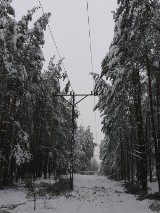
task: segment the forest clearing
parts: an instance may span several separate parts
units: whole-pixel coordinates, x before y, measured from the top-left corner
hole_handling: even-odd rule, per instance
[[[5,213],[9,212],[16,213],[79,213],[134,213],[154,213],[149,208],[154,201],[146,199],[142,201],[138,201],[134,195],[126,194],[125,189],[121,186],[121,182],[118,182],[107,179],[105,176],[91,175],[75,175],[74,186],[74,192],[67,192],[66,194],[49,198],[49,195],[47,195],[42,198],[37,197],[36,206],[36,210],[34,210],[34,202],[33,198],[26,198],[26,194],[25,191],[9,189],[9,190],[0,191],[0,212],[4,212],[1,210],[6,210]],[[10,207],[13,210],[9,210]],[[159,205],[160,207],[160,200]]]
[[[85,22],[81,23],[82,17],[79,13],[79,8],[75,5],[75,0],[71,0],[74,17],[67,2],[64,8],[57,0],[55,5],[63,10],[62,14],[58,9],[58,17],[63,23],[54,28],[59,32],[61,27],[68,31],[60,36],[61,43],[64,39],[67,45],[69,37],[76,37],[72,29],[78,26],[78,47],[83,49],[71,52],[70,63],[75,63],[72,70],[71,76],[76,76],[78,67],[82,64],[92,80],[91,90],[82,93],[73,88],[67,71],[65,67],[65,60],[61,55],[50,26],[52,7],[50,12],[45,12],[42,2],[48,7],[45,0],[38,0],[38,5],[28,9],[18,20],[13,2],[18,0],[0,0],[0,213],[6,213],[11,212],[16,213],[31,212],[82,213],[117,213],[150,213],[154,211],[160,211],[160,73],[160,0],[117,0],[117,9],[112,13],[114,24],[114,30],[112,41],[102,57],[99,73],[94,72],[93,50],[90,5],[95,6],[92,15],[95,19],[100,17],[104,1],[98,2],[89,0],[76,2],[85,3]],[[101,129],[98,133],[103,133],[103,139],[98,141],[96,125],[97,118],[96,112],[90,117],[94,118],[95,132],[90,125],[85,126],[78,105],[89,96],[93,98],[94,104],[92,111],[99,110],[101,119]],[[54,46],[53,53],[58,52],[45,58],[44,50],[50,36]],[[85,74],[80,82],[80,88],[84,89],[88,82]],[[79,16],[79,25],[72,22],[72,28],[68,30],[69,23]],[[75,45],[71,42],[65,52],[67,56]],[[88,39],[86,44],[80,42],[84,29],[86,33],[84,37]],[[99,54],[105,42],[104,40],[95,53]],[[91,73],[86,65],[86,61],[90,62]],[[96,29],[94,33],[98,32],[99,25],[96,19]],[[90,61],[85,53],[86,46],[90,57]],[[20,10],[20,1],[14,5]],[[97,16],[93,15],[98,9],[100,10]],[[85,117],[87,117],[87,106],[85,106]],[[78,61],[74,60],[76,55],[78,51]],[[50,41],[47,51],[51,49]],[[52,6],[54,1],[48,0]],[[65,17],[68,21],[64,24]],[[97,96],[98,102],[94,102]],[[99,153],[95,152],[98,147]],[[106,28],[102,25],[102,30]],[[101,37],[96,42],[101,41]],[[87,27],[83,28],[85,23]]]

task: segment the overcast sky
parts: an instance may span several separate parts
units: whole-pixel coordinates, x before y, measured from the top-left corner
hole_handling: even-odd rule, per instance
[[[65,57],[64,64],[71,82],[72,87],[76,93],[90,93],[93,89],[93,81],[89,73],[92,72],[90,58],[88,28],[86,4],[86,0],[41,0],[42,5],[45,12],[51,12],[52,16],[51,16],[49,24],[57,44],[61,57]],[[89,8],[91,31],[93,58],[93,62],[94,72],[100,73],[101,69],[101,63],[107,52],[108,52],[109,46],[112,40],[114,28],[113,15],[110,11],[115,11],[117,6],[117,0],[88,0]],[[93,111],[93,107],[97,100],[92,97],[89,97],[78,105],[82,116],[79,120],[79,124],[82,124],[86,127],[90,125],[95,137],[95,141],[99,144],[104,135],[101,132],[101,120],[98,111],[95,115]],[[27,11],[35,6],[39,6],[38,0],[13,0],[12,4],[16,12],[16,19],[20,19]],[[46,44],[43,49],[46,60],[46,67],[49,60],[54,54],[59,60],[57,52],[48,29],[46,30],[45,37]],[[43,14],[40,9],[36,14],[35,17],[36,18]],[[98,148],[96,151],[96,155],[98,155]]]

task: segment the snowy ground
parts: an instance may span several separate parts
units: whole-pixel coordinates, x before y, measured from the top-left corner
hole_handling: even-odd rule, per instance
[[[148,208],[152,201],[147,200],[141,201],[136,200],[135,196],[124,193],[124,191],[119,182],[109,180],[105,177],[101,176],[79,175],[75,175],[74,183],[75,187],[73,192],[69,193],[65,196],[56,197],[53,199],[45,199],[38,199],[36,205],[36,209],[34,212],[34,204],[33,199],[26,198],[25,191],[21,190],[0,190],[0,213],[6,213],[10,212],[15,213],[136,213],[154,213]],[[9,206],[6,208],[7,204]]]

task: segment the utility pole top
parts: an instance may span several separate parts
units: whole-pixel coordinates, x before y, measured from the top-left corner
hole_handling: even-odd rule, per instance
[[[52,93],[53,96],[61,96],[65,97],[70,96],[98,96],[98,93],[94,91],[91,91],[91,93],[85,94],[77,94],[73,91],[69,91],[71,92],[68,94],[59,93],[55,92]]]

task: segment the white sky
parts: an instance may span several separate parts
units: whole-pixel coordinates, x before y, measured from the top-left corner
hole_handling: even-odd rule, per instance
[[[42,5],[45,12],[51,12],[52,16],[51,16],[49,24],[57,44],[61,57],[65,57],[64,64],[71,82],[72,87],[76,93],[90,93],[93,89],[93,81],[89,73],[92,72],[90,58],[88,28],[86,4],[86,0],[41,0]],[[103,59],[108,51],[113,35],[114,24],[111,11],[115,11],[117,6],[117,0],[88,0],[89,4],[89,9],[92,41],[93,59],[94,72],[100,73],[101,69],[100,67]],[[93,104],[97,102],[97,98],[89,97],[78,105],[82,116],[79,120],[79,124],[83,123],[86,128],[89,124],[90,126],[95,138],[95,142],[99,144],[104,135],[101,132],[101,120],[98,111],[95,115],[93,111]],[[35,6],[39,6],[38,0],[13,0],[12,4],[16,12],[16,19],[20,19],[22,15],[25,15],[27,11]],[[50,58],[55,55],[58,60],[57,52],[48,29],[46,30],[45,37],[46,43],[43,48],[44,53],[46,60],[46,67]],[[36,18],[43,14],[40,9],[36,14]],[[98,147],[95,154],[98,160]]]

